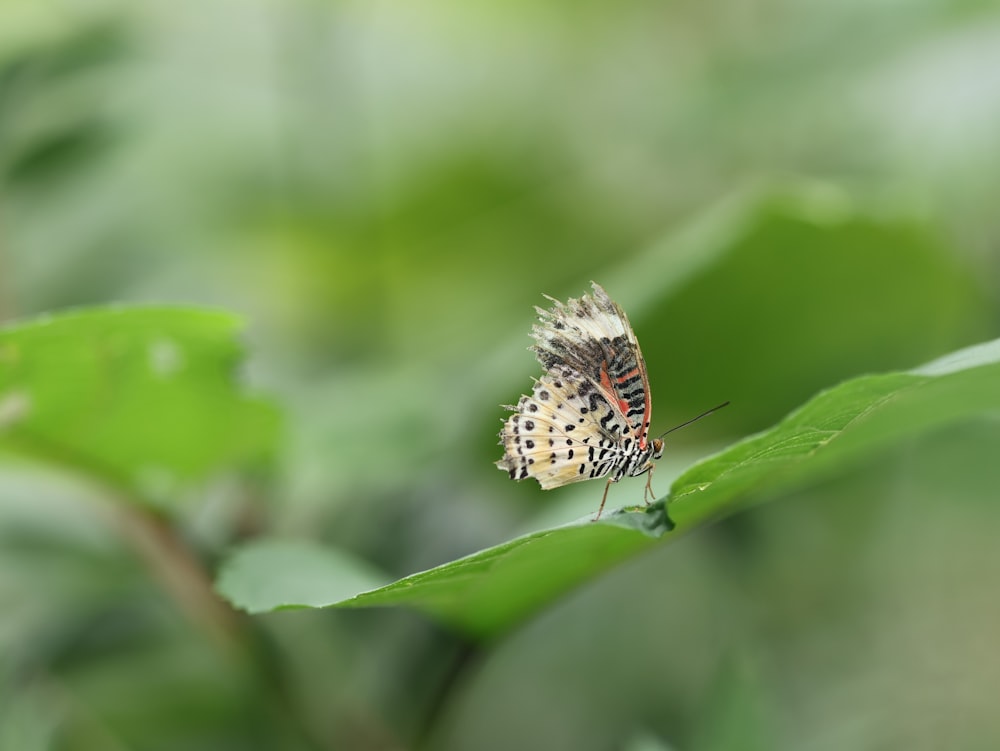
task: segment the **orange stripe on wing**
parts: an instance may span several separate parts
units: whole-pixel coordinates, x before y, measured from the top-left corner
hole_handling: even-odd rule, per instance
[[[629,408],[628,402],[618,397],[617,393],[612,385],[611,380],[608,374],[605,361],[601,366],[600,375],[601,386],[610,402],[617,405],[623,417],[628,412]]]

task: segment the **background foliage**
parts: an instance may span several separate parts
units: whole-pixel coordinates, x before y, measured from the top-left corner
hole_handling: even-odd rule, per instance
[[[0,746],[13,749],[300,748],[479,748],[677,749],[992,748],[1000,738],[993,698],[1000,687],[996,399],[966,419],[906,439],[805,487],[751,491],[744,512],[636,557],[541,607],[533,618],[481,642],[408,610],[308,610],[250,617],[229,609],[209,588],[219,562],[250,539],[283,540],[307,577],[346,583],[344,595],[594,511],[602,488],[591,483],[544,494],[493,469],[501,408],[528,387],[537,367],[524,347],[540,294],[578,297],[595,278],[628,310],[650,365],[655,425],[662,430],[726,398],[733,406],[675,436],[656,476],[659,493],[694,460],[773,424],[819,391],[861,374],[905,370],[998,334],[1000,146],[996,139],[1000,7],[988,2],[524,3],[270,2],[8,2],[0,6],[0,320],[0,554]],[[123,313],[104,308],[37,320],[36,315],[110,303],[144,303]],[[612,506],[638,502],[641,480],[612,488]]]

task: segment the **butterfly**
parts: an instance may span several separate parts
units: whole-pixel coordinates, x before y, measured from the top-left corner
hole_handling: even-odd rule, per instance
[[[506,419],[499,435],[505,454],[495,465],[517,481],[534,477],[544,490],[594,478],[608,478],[595,520],[601,517],[611,483],[617,483],[622,477],[648,474],[643,499],[655,498],[651,486],[654,462],[662,456],[664,448],[663,436],[650,440],[651,403],[648,376],[640,346],[624,311],[597,282],[592,282],[593,292],[563,303],[548,296],[553,306],[548,310],[535,307],[540,319],[531,332],[536,344],[531,348],[546,373],[536,381],[531,396],[523,395],[516,406],[505,406],[514,413]],[[696,420],[726,405],[722,404],[699,416]]]

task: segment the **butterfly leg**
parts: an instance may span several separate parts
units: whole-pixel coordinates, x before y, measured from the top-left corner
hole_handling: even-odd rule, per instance
[[[592,521],[597,521],[600,517],[604,507],[609,489],[613,481],[614,483],[614,477],[608,479],[605,488],[599,508],[596,515]]]
[[[651,487],[651,482],[654,467],[650,466],[647,476],[647,480],[644,491],[644,501],[646,505],[649,505],[651,500],[655,500],[656,496],[655,493]]]

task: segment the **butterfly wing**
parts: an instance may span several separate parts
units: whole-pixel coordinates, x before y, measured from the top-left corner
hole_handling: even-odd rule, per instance
[[[539,309],[540,323],[531,331],[537,345],[533,348],[546,373],[535,385],[532,396],[523,396],[499,434],[506,453],[496,464],[514,479],[536,478],[545,489],[606,475],[614,469],[626,466],[630,455],[646,447],[650,413],[646,369],[634,334],[622,309],[594,282],[594,294],[564,303],[554,300],[551,311]]]
[[[583,375],[565,368],[558,373],[548,373],[536,382],[531,396],[523,396],[516,407],[511,408],[515,413],[506,420],[499,436],[506,452],[496,466],[507,471],[512,479],[536,478],[545,490],[583,480],[604,476],[624,460],[624,453],[633,441],[627,438],[624,443],[618,436],[620,415]]]
[[[566,368],[586,376],[617,410],[631,435],[638,438],[640,450],[646,448],[651,415],[651,404],[646,366],[636,337],[624,311],[611,299],[600,285],[592,283],[594,294],[568,300],[565,304],[554,300],[551,310],[538,309],[541,322],[533,328],[532,334],[536,341],[535,353],[545,370],[551,372]]]

